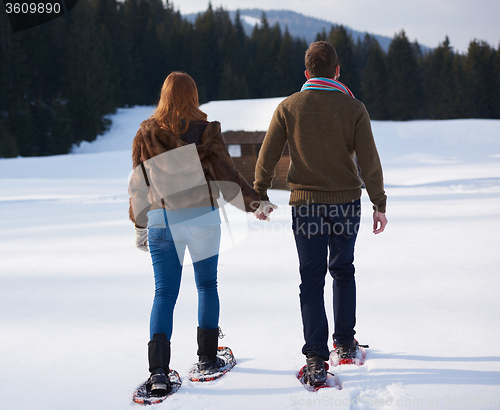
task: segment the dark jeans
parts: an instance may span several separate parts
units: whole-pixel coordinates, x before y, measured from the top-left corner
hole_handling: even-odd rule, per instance
[[[333,279],[333,306],[335,326],[333,337],[336,344],[343,344],[350,343],[354,337],[356,301],[355,269],[353,264],[355,242],[359,228],[361,207],[359,200],[343,204],[322,204],[304,205],[292,207],[292,224],[299,259],[301,280],[300,289],[300,300],[305,344],[301,352],[307,356],[321,356],[327,361],[329,356],[328,341],[328,325],[324,302],[324,296],[325,276],[328,269]]]

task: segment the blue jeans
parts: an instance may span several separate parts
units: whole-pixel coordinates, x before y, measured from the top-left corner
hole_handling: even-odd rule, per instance
[[[333,279],[333,305],[335,328],[333,336],[335,343],[340,344],[350,343],[353,339],[355,333],[354,328],[356,320],[356,293],[354,259],[354,248],[360,221],[360,199],[346,204],[322,204],[304,205],[292,207],[292,224],[299,260],[301,281],[300,288],[300,302],[305,343],[301,352],[307,356],[321,356],[327,361],[329,356],[328,341],[328,325],[324,302],[324,296],[325,276],[328,269]]]
[[[155,281],[155,293],[150,321],[150,340],[155,333],[165,333],[169,341],[171,339],[173,324],[173,313],[180,287],[182,270],[182,263],[186,247],[189,251],[193,262],[196,286],[198,293],[198,323],[200,328],[207,329],[214,329],[218,327],[219,317],[219,300],[217,286],[217,276],[218,254],[221,232],[220,225],[192,225],[176,224],[172,225],[164,224],[164,227],[148,227],[148,240],[153,266]],[[204,254],[213,256],[204,258]]]

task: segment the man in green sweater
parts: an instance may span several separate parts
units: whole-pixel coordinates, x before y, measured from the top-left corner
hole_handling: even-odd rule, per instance
[[[300,91],[283,100],[276,109],[265,137],[256,166],[254,187],[264,201],[268,201],[267,190],[271,188],[276,166],[287,142],[291,160],[286,182],[291,191],[289,203],[292,207],[292,224],[299,259],[301,280],[300,299],[305,344],[302,351],[306,358],[305,382],[318,387],[326,382],[325,361],[329,360],[328,326],[323,297],[326,272],[329,271],[333,278],[333,302],[335,327],[333,337],[340,359],[356,359],[359,347],[354,337],[356,298],[354,259],[354,248],[360,221],[360,200],[363,182],[373,206],[373,233],[382,233],[386,225],[386,196],[384,190],[382,169],[372,133],[370,119],[364,105],[356,99],[345,85],[338,81],[340,70],[337,54],[333,46],[324,40],[310,44],[305,56],[306,82]],[[362,173],[363,181],[358,172],[358,166]]]

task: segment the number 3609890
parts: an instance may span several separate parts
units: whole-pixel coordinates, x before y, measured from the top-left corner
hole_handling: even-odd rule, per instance
[[[34,13],[42,14],[46,13],[49,14],[53,13],[57,14],[61,12],[61,7],[60,3],[56,2],[54,3],[5,3],[6,9],[6,14],[36,14]]]

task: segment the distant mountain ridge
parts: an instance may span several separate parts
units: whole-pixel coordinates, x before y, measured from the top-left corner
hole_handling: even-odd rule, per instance
[[[311,17],[289,10],[273,10],[251,9],[239,9],[242,24],[247,34],[251,34],[255,24],[260,22],[263,12],[265,15],[271,27],[278,23],[283,31],[287,26],[290,33],[293,37],[303,38],[309,43],[315,41],[317,34],[322,32],[323,28],[328,35],[331,27],[340,25],[342,23],[335,23]],[[387,51],[392,40],[390,37],[369,33],[367,33],[376,38],[382,48]],[[347,31],[351,33],[353,40],[356,42],[358,38],[362,40],[367,32],[356,31],[346,26]],[[189,21],[194,22],[198,14],[194,13],[183,16]],[[234,22],[236,11],[227,11]]]

